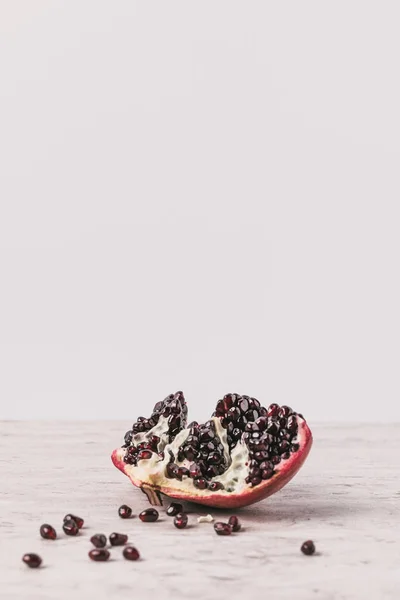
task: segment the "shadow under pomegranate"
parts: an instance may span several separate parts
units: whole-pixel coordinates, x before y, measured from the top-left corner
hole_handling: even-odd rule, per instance
[[[162,494],[173,498],[215,507],[235,508],[252,504],[275,493],[290,481],[304,463],[312,444],[312,434],[303,416],[287,406],[272,404],[267,408],[263,407],[257,399],[239,394],[227,394],[217,404],[211,419],[204,424],[193,422],[187,426],[187,405],[182,391],[168,396],[155,405],[150,418],[139,417],[132,427],[125,435],[124,444],[113,452],[112,458],[114,465],[130,478],[133,484],[144,491],[152,505],[162,505]]]

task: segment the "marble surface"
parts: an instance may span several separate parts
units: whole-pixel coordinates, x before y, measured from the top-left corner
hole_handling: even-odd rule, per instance
[[[21,422],[1,421],[0,429],[0,600],[28,599],[33,600],[132,598],[200,599],[205,600],[248,598],[317,600],[369,599],[373,600],[396,599],[400,598],[400,483],[399,479],[400,425],[312,426],[315,440],[309,459],[294,480],[278,494],[256,505],[238,511],[244,531],[226,538],[216,536],[210,523],[197,524],[197,516],[208,511],[194,505],[189,506],[191,527],[182,531],[176,530],[161,508],[161,519],[154,524],[142,523],[137,517],[124,522],[117,515],[117,507],[124,502],[132,506],[135,515],[148,505],[146,499],[110,462],[110,452],[120,442],[129,422]],[[137,546],[143,558],[137,563],[124,561],[121,548],[114,548],[109,563],[93,563],[87,557],[90,536],[95,533],[128,532],[130,542]],[[86,525],[78,538],[67,538],[61,530],[62,517],[69,511],[85,517]],[[43,557],[43,568],[30,570],[20,561],[24,552],[38,552]],[[38,531],[42,522],[52,523],[60,535],[55,542],[41,540]],[[319,553],[312,557],[303,556],[299,550],[302,542],[311,537],[315,542]],[[224,519],[229,513],[212,509],[213,517]]]

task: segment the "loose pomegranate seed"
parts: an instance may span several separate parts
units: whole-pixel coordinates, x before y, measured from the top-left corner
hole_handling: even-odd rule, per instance
[[[57,536],[56,531],[51,525],[47,524],[43,524],[40,528],[40,534],[42,538],[47,539],[55,540]]]
[[[217,522],[213,525],[215,530],[218,535],[224,535],[222,536],[230,535],[232,532],[232,528],[229,524],[221,522]]]
[[[38,555],[34,553],[28,553],[23,555],[22,560],[28,567],[33,568],[37,568],[41,565],[42,561],[41,557]]]
[[[70,536],[74,536],[78,535],[79,531],[79,528],[75,520],[70,519],[63,522],[63,530],[65,534]]]
[[[91,549],[88,554],[91,560],[96,561],[106,561],[108,560],[110,556],[110,552],[108,550],[104,549]]]
[[[237,532],[241,529],[241,525],[237,516],[231,516],[228,521],[228,523],[232,528],[232,530],[233,532]]]
[[[125,505],[121,505],[118,510],[118,513],[121,518],[126,519],[130,518],[132,515],[132,510],[129,506]]]
[[[304,542],[301,547],[301,551],[306,555],[310,555],[314,554],[315,550],[315,546],[313,541],[312,540],[308,540]]]
[[[150,508],[141,512],[139,515],[140,520],[144,522],[154,522],[158,520],[159,515],[158,511],[152,508]]]
[[[140,555],[138,551],[135,547],[131,546],[126,546],[123,551],[123,555],[125,559],[130,560],[137,561],[140,557]]]
[[[94,534],[90,539],[91,543],[97,548],[103,548],[105,547],[107,543],[107,539],[105,535],[103,534]]]
[[[174,516],[178,514],[179,513],[183,512],[183,507],[182,505],[178,503],[172,502],[169,506],[166,512],[167,515],[170,516]]]
[[[128,536],[125,534],[115,533],[110,534],[109,539],[111,545],[114,546],[120,546],[126,544],[127,540],[128,540]]]
[[[187,526],[188,520],[188,516],[184,513],[179,513],[175,516],[174,520],[174,524],[176,528],[181,529],[185,528]]]
[[[83,528],[84,520],[76,515],[68,514],[64,517],[64,521],[74,520],[76,523],[79,529]]]

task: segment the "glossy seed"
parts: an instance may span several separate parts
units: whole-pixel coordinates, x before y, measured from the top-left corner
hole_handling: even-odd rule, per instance
[[[132,515],[132,510],[129,506],[125,505],[121,505],[118,510],[118,513],[121,518],[126,519],[130,518]]]
[[[131,546],[126,546],[123,551],[123,555],[125,559],[129,560],[134,561],[138,560],[140,557],[140,555],[138,551],[135,547]]]
[[[38,555],[34,553],[28,553],[23,555],[22,560],[28,567],[33,568],[37,568],[41,565],[42,561],[41,557]]]
[[[306,555],[313,555],[315,552],[315,546],[313,541],[312,540],[308,540],[304,542],[301,547],[301,551]]]
[[[79,529],[81,529],[82,528],[84,524],[84,520],[82,518],[75,515],[69,514],[68,514],[64,517],[64,521],[74,520],[76,523]]]
[[[55,540],[57,536],[56,531],[51,525],[47,524],[43,524],[40,528],[40,534],[42,538],[46,539]]]
[[[229,524],[221,522],[216,522],[214,525],[214,529],[217,534],[217,535],[226,536],[231,534],[232,532],[232,528]]]
[[[188,516],[184,513],[180,513],[175,516],[174,520],[174,524],[176,528],[181,529],[185,528],[187,526],[188,522]]]
[[[140,520],[144,522],[154,522],[158,520],[159,515],[158,511],[153,508],[149,508],[141,512],[139,515]]]
[[[108,560],[110,557],[110,553],[108,550],[104,549],[99,549],[98,548],[90,550],[88,554],[91,560],[100,562],[101,561],[103,562]]]
[[[166,512],[167,515],[170,516],[174,516],[178,514],[179,513],[183,512],[183,507],[182,505],[178,503],[172,502],[169,506]]]
[[[65,534],[70,536],[74,536],[78,535],[79,531],[79,528],[75,520],[71,519],[67,520],[65,520],[63,524],[63,530]]]
[[[115,546],[120,546],[126,544],[128,537],[126,534],[122,534],[114,532],[109,536],[110,545]]]
[[[90,539],[91,543],[97,548],[103,548],[105,547],[107,543],[107,539],[105,535],[103,534],[94,534]]]
[[[240,531],[241,527],[241,525],[237,516],[231,516],[228,521],[228,524],[232,527],[232,531],[235,532],[236,532]]]

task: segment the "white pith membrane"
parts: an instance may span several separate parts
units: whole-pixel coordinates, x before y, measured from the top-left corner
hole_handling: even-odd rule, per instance
[[[157,448],[157,453],[164,452],[164,459],[154,452],[150,459],[140,459],[136,466],[124,463],[124,472],[133,480],[157,488],[167,488],[185,492],[197,497],[209,496],[215,493],[224,496],[239,494],[244,490],[250,489],[251,485],[245,481],[249,471],[249,450],[242,437],[230,452],[227,440],[227,430],[222,427],[220,418],[214,416],[209,420],[214,423],[215,432],[224,448],[224,455],[227,467],[224,473],[206,480],[209,482],[220,482],[224,487],[216,492],[207,489],[200,489],[194,486],[193,479],[188,476],[184,475],[182,480],[166,477],[166,469],[171,460],[177,465],[188,469],[196,461],[185,459],[178,461],[178,450],[191,434],[190,428],[183,429],[178,433],[173,441],[169,443],[169,431],[168,417],[160,416],[158,423],[150,430],[132,435],[131,445],[137,446],[139,443],[148,441],[154,435],[160,438]],[[301,445],[301,425],[304,421],[299,415],[293,414],[298,424],[297,433],[290,442]],[[274,473],[270,480],[283,468],[286,462],[290,460],[295,452],[292,452],[287,459],[283,458],[274,468]],[[117,452],[117,456],[122,462],[126,453],[126,448],[122,447]]]

